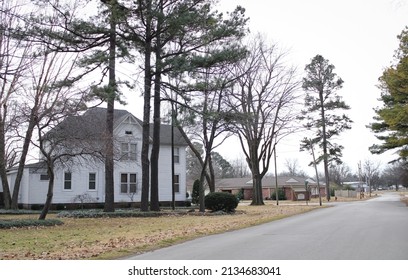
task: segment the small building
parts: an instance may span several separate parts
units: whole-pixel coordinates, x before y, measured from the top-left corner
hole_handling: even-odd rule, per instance
[[[296,176],[282,176],[277,178],[278,188],[284,191],[287,200],[300,201],[308,200],[311,198],[320,196],[319,195],[317,184],[314,180],[309,178]],[[228,192],[234,194],[243,193],[243,199],[249,200],[252,199],[253,187],[252,178],[245,177],[247,178],[227,178],[216,181],[216,191]],[[262,193],[265,200],[271,199],[276,189],[276,182],[275,177],[264,177],[262,181]],[[325,189],[324,185],[320,185],[320,192],[321,196],[325,196]]]
[[[114,172],[114,201],[117,206],[141,203],[141,186],[142,170],[140,157],[142,146],[142,122],[126,110],[114,110],[114,143],[115,153]],[[55,178],[53,194],[52,207],[65,209],[76,207],[80,204],[86,204],[90,207],[97,207],[105,203],[105,167],[103,161],[89,156],[89,158],[74,157],[70,163],[55,166]],[[159,200],[163,205],[172,202],[172,177],[174,178],[175,200],[177,204],[184,204],[186,199],[186,152],[187,144],[178,130],[174,130],[174,148],[171,139],[172,126],[168,125],[161,125],[160,136],[159,174],[158,182],[159,192]],[[103,144],[106,121],[106,109],[97,107],[87,110],[83,115],[67,118],[59,126],[58,133],[64,133],[75,137],[67,137],[67,141],[83,138],[95,146],[95,149]],[[46,199],[49,179],[46,167],[41,160],[33,164],[27,164],[24,169],[18,200],[19,205],[24,208],[42,207]],[[17,168],[11,168],[7,173],[11,193],[12,192],[17,172]],[[0,198],[2,198],[2,187],[0,181]],[[174,175],[171,167],[174,161]],[[154,139],[151,131],[150,140]]]

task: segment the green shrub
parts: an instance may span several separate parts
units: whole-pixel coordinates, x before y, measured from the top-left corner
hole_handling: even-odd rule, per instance
[[[36,210],[34,211],[42,210],[43,206],[44,205],[34,204],[32,205],[31,206],[31,210]]]
[[[24,215],[35,214],[39,214],[42,212],[40,211],[34,210],[20,209],[16,210],[8,209],[0,209],[0,215]]]
[[[56,206],[56,210],[60,211],[66,209],[66,205],[62,204],[57,204]]]
[[[39,220],[31,219],[19,219],[17,220],[0,220],[0,227],[1,229],[14,228],[28,227],[49,226],[62,225],[63,223],[62,221],[54,219]]]
[[[236,195],[237,200],[239,201],[243,199],[244,197],[244,190],[242,187],[240,190]]]
[[[278,189],[278,199],[281,200],[286,200],[286,196],[284,190],[282,189]],[[274,191],[271,195],[271,199],[274,200],[276,200],[276,191]]]
[[[206,209],[208,209],[212,211],[218,211],[233,212],[238,205],[238,201],[235,195],[225,192],[213,192],[205,196],[205,205]]]
[[[354,190],[356,189],[351,186],[352,185],[347,185],[347,184],[343,186],[342,190]]]

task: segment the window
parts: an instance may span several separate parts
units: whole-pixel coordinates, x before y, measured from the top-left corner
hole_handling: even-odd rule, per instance
[[[173,180],[174,178],[174,191],[175,193],[179,193],[180,191],[180,176],[178,175],[174,175]]]
[[[89,173],[89,175],[88,186],[89,190],[96,190],[96,173]]]
[[[125,135],[132,135],[133,134],[132,131],[125,131]]]
[[[71,190],[72,188],[72,176],[71,172],[65,172],[64,175],[64,190]]]
[[[49,178],[48,174],[40,174],[40,180],[43,181],[48,181],[49,179]]]
[[[137,147],[135,143],[121,143],[121,160],[127,160],[136,161],[136,153]]]
[[[174,148],[174,163],[180,163],[180,157],[179,152],[180,154],[180,149],[178,148]]]
[[[136,179],[137,177],[135,173],[122,173],[121,176],[121,193],[136,193],[137,189],[137,181]]]

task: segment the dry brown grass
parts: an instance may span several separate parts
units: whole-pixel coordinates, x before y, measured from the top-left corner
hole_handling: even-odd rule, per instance
[[[402,192],[400,193],[401,199],[401,201],[407,205],[408,207],[408,192]]]
[[[172,212],[165,216],[150,218],[129,218],[63,219],[64,225],[55,227],[7,229],[0,230],[0,259],[110,259],[119,258],[131,254],[135,254],[158,248],[167,246],[202,236],[238,229],[309,211],[321,207],[317,205],[288,203],[281,202],[279,206],[274,205],[275,202],[269,201],[265,206],[249,206],[245,203],[240,204],[235,214],[229,215],[204,215],[196,213],[185,215],[177,215]],[[28,216],[15,216],[7,218],[28,218]],[[31,216],[34,220],[38,216]],[[48,218],[54,218],[51,214]]]
[[[141,218],[83,218],[79,219],[63,218],[64,225],[52,227],[38,227],[7,229],[0,229],[0,259],[62,259],[66,260],[73,259],[113,259],[123,257],[130,254],[137,254],[189,240],[202,236],[234,230],[259,224],[283,218],[320,208],[317,198],[309,202],[280,201],[278,206],[275,201],[266,201],[264,206],[249,206],[249,200],[240,203],[235,214],[227,215],[212,215],[208,213],[202,214],[197,212],[180,214],[168,210],[164,210],[165,215],[159,217]],[[1,216],[0,219],[37,219],[38,215],[22,215],[20,216]],[[328,203],[323,197],[323,208],[328,206],[333,202],[360,200],[356,198],[339,198]],[[48,218],[55,218],[55,215],[49,215]]]

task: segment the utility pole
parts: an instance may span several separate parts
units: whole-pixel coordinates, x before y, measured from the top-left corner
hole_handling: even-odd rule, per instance
[[[174,108],[173,101],[171,101],[171,162],[172,178],[171,183],[172,181],[172,210],[175,210],[175,170],[174,151],[174,117],[175,119],[174,112]]]
[[[278,182],[277,173],[277,161],[276,146],[276,142],[274,145],[274,156],[275,172],[275,193],[276,201],[276,205],[279,205],[279,196],[278,198],[279,194]]]
[[[360,193],[360,198],[361,200],[364,196],[364,192],[361,182],[362,182],[361,175],[361,160],[358,164],[359,180],[359,184],[358,182]]]

